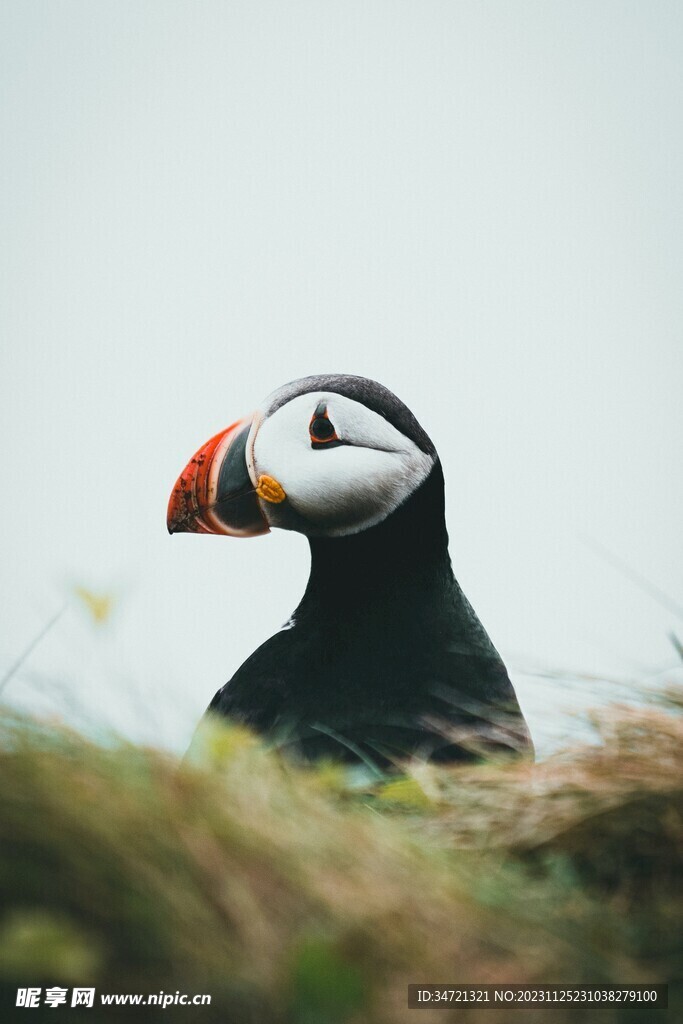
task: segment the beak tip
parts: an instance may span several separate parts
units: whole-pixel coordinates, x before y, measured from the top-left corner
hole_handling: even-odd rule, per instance
[[[186,503],[184,500],[184,490],[177,482],[168,503],[166,519],[166,524],[169,535],[172,535],[182,529],[182,525],[183,519],[186,515]]]

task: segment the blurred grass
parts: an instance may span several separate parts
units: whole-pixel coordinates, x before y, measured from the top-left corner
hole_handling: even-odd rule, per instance
[[[416,765],[408,774],[364,789],[350,788],[342,771],[325,764],[315,771],[296,768],[239,728],[207,728],[190,763],[132,745],[100,746],[66,729],[5,715],[0,736],[0,890],[0,986],[5,1019],[22,1018],[14,1003],[18,985],[95,985],[99,992],[210,992],[211,1007],[165,1010],[171,1017],[229,1024],[396,1024],[416,1018],[405,1006],[408,982],[670,983],[670,1005],[679,1003],[683,959],[681,869],[683,862],[683,718],[673,704],[659,708],[612,708],[597,723],[602,740],[536,764],[486,764],[447,769]],[[683,1019],[671,1011],[610,1009],[598,1012],[604,1023]],[[569,1008],[550,1011],[515,1010],[514,1021],[589,1021],[587,1014]],[[87,1010],[90,1021],[156,1017],[159,1011],[98,1009]],[[419,1011],[419,1021],[482,1021],[480,1011]],[[511,1019],[508,1009],[484,1014],[490,1024]]]

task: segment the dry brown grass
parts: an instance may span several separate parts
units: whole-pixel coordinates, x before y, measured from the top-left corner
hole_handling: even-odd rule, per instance
[[[129,746],[101,747],[67,731],[7,718],[0,753],[1,877],[4,913],[0,925],[0,970],[5,1004],[12,1005],[17,985],[95,985],[99,992],[209,992],[212,1008],[163,1012],[187,1020],[300,1024],[399,1024],[416,1018],[406,1007],[407,982],[651,982],[680,980],[683,957],[680,872],[683,854],[683,718],[669,710],[614,708],[602,721],[602,741],[534,765],[482,765],[447,770],[416,766],[409,776],[362,792],[349,790],[337,769],[297,770],[238,729],[218,729],[206,735],[197,764],[182,764],[158,752]],[[588,1021],[584,1013],[519,1011],[513,1021]],[[419,1021],[482,1021],[481,1012],[425,1011]],[[604,1011],[600,1021],[646,1021],[649,1011]],[[121,1019],[123,1011],[94,1009],[87,1019]],[[509,1021],[510,1012],[487,1011],[485,1022]],[[142,1009],[127,1015],[148,1019]]]

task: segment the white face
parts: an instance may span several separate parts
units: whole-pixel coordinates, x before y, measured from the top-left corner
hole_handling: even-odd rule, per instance
[[[341,536],[362,531],[382,521],[407,499],[427,477],[435,460],[381,416],[360,403],[335,393],[313,392],[293,398],[265,419],[256,418],[247,445],[249,472],[254,483],[264,474],[276,479],[284,489],[289,507],[307,522],[301,531],[320,536]],[[325,405],[328,418],[340,443],[313,448],[309,426],[321,403]],[[275,509],[261,501],[265,516],[273,526],[287,526]]]

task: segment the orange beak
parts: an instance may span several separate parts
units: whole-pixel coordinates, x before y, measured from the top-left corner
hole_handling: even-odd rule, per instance
[[[239,420],[213,437],[195,453],[179,477],[173,489],[168,505],[167,526],[170,534],[181,532],[218,534],[240,537],[255,536],[269,532],[269,526],[262,512],[254,485],[249,475],[246,458],[246,444],[254,417],[250,416]]]

